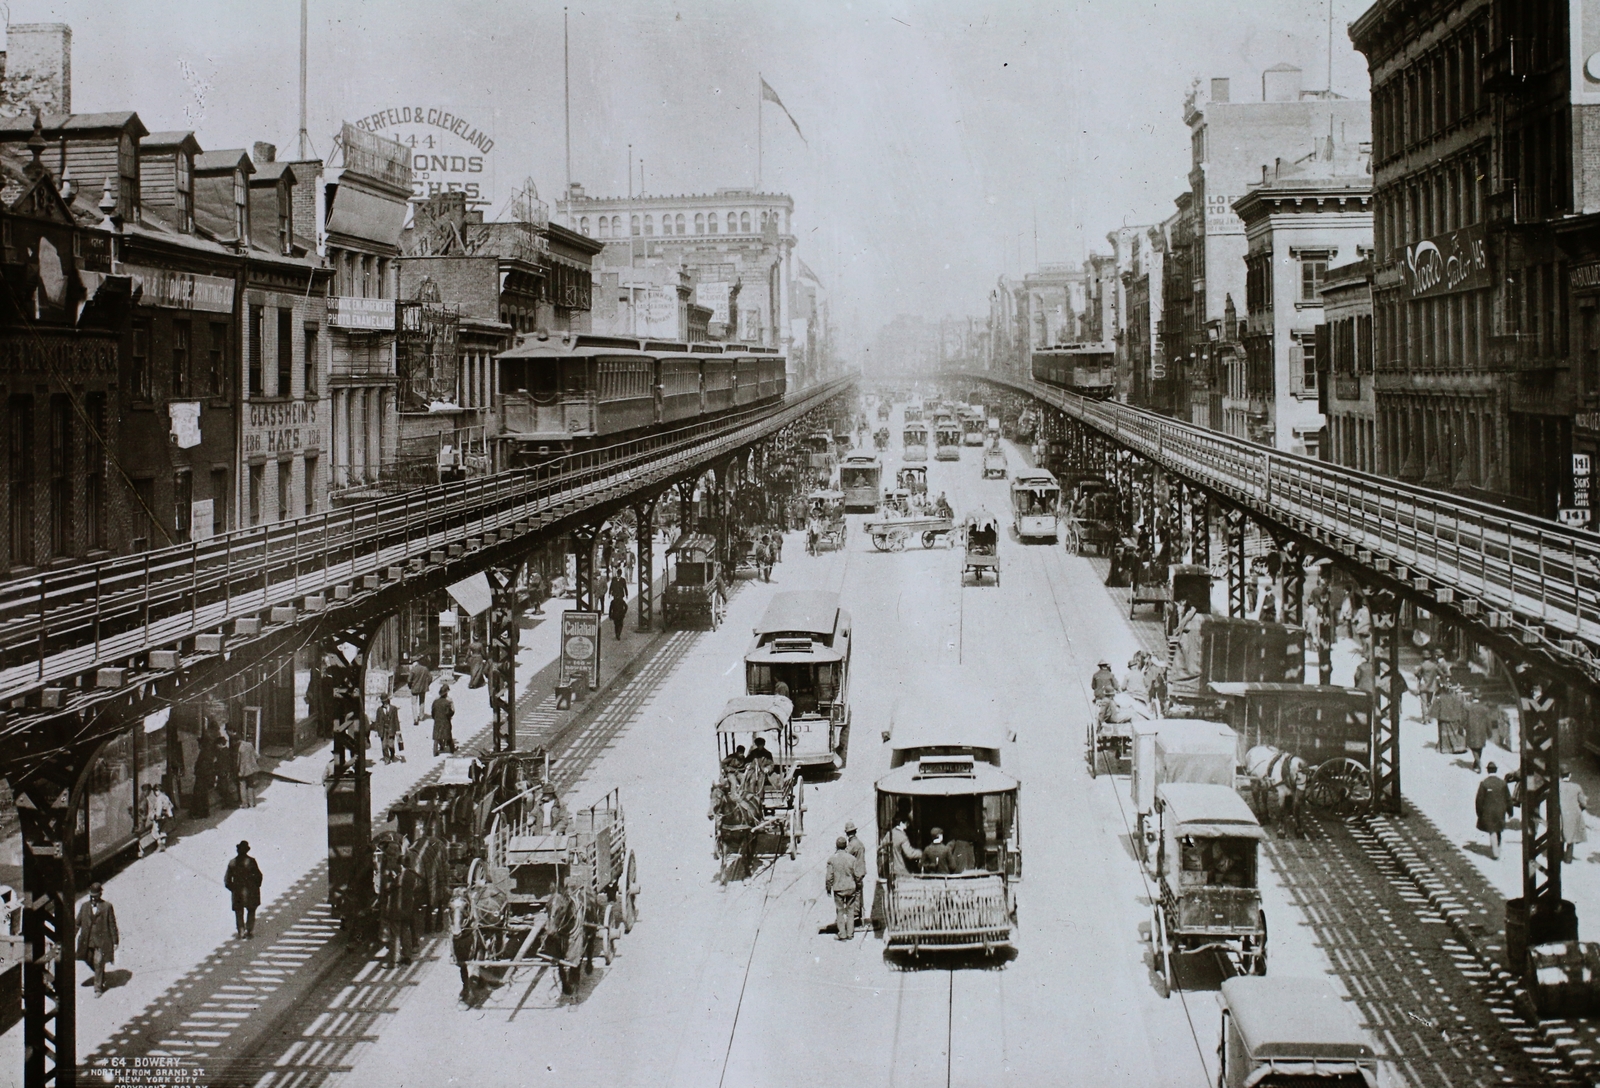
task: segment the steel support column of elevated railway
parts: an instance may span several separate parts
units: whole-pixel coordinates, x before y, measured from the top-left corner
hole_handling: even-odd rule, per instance
[[[366,763],[365,652],[376,625],[413,599],[437,592],[479,572],[493,572],[502,620],[514,616],[507,577],[541,541],[586,528],[686,481],[784,428],[813,428],[815,415],[851,387],[846,380],[797,396],[784,405],[572,457],[567,474],[532,469],[445,485],[338,512],[342,532],[330,532],[335,512],[232,534],[219,546],[204,542],[97,564],[87,583],[90,603],[134,604],[147,642],[108,658],[117,633],[92,622],[92,651],[75,673],[48,674],[50,603],[58,598],[67,617],[55,630],[82,622],[82,606],[64,590],[51,592],[51,579],[73,584],[83,576],[75,569],[34,577],[19,598],[45,602],[41,613],[20,629],[39,633],[38,677],[7,695],[0,716],[0,770],[13,790],[23,835],[24,1085],[76,1085],[74,904],[81,874],[76,871],[75,826],[93,759],[105,743],[173,702],[214,689],[259,664],[309,646],[320,649],[326,682],[317,710],[339,741],[339,770],[329,783],[329,885],[342,918],[359,918],[362,867],[370,863],[371,816]],[[153,623],[147,590],[142,612],[128,580],[167,567],[181,571],[180,610]],[[247,572],[234,567],[230,541],[237,535],[253,548]],[[515,743],[510,699],[497,730],[501,744]],[[503,622],[492,627],[510,652],[516,647]],[[220,589],[214,601],[202,592],[202,575]],[[509,667],[497,679],[514,694],[514,675]],[[208,569],[213,553],[230,561]],[[326,554],[305,549],[314,540]]]
[[[1600,543],[1592,535],[1541,519],[1406,483],[1286,454],[1120,404],[1093,403],[1031,381],[981,374],[972,377],[1031,396],[1170,470],[1211,495],[1228,515],[1229,566],[1239,568],[1244,516],[1261,522],[1276,539],[1298,541],[1307,558],[1328,558],[1369,588],[1373,624],[1375,805],[1395,810],[1400,802],[1398,723],[1401,688],[1396,621],[1399,602],[1406,599],[1462,629],[1515,666],[1520,712],[1522,794],[1530,830],[1523,838],[1523,896],[1508,903],[1508,931],[1526,938],[1512,943],[1513,966],[1521,971],[1527,944],[1575,938],[1578,926],[1571,904],[1561,898],[1560,790],[1561,759],[1559,723],[1573,687],[1600,694]]]

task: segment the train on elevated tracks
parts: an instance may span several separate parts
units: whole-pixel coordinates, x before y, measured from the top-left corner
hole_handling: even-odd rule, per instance
[[[1085,342],[1035,350],[1032,355],[1031,372],[1034,379],[1093,399],[1109,399],[1115,394],[1117,386],[1114,343],[1109,342]]]
[[[497,356],[500,467],[531,465],[570,453],[640,437],[659,427],[691,424],[782,400],[787,390],[786,359],[777,349],[733,343],[704,344],[585,334],[537,334],[523,338],[519,344]]]

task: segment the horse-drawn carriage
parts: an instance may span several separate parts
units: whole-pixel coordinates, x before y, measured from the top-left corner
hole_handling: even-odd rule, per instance
[[[883,399],[878,403],[876,413],[877,419],[881,422],[886,422],[890,419],[891,407],[888,399]]]
[[[887,450],[890,442],[890,433],[887,426],[880,426],[874,433],[874,444],[876,449],[881,452]]]
[[[1240,761],[1250,779],[1256,810],[1266,816],[1268,794],[1277,793],[1281,802],[1288,787],[1299,777],[1304,780],[1304,800],[1312,806],[1342,815],[1363,810],[1371,801],[1371,774],[1373,737],[1370,696],[1363,688],[1263,682],[1214,682],[1208,686],[1218,701],[1210,708],[1209,715],[1228,723],[1239,736]]]
[[[1136,820],[1135,849],[1143,861],[1150,862],[1155,854],[1154,810],[1156,788],[1173,783],[1211,784],[1231,788],[1235,786],[1238,755],[1238,735],[1226,725],[1198,719],[1169,719],[1142,720],[1134,726],[1130,789]]]
[[[617,940],[635,924],[640,887],[635,856],[629,851],[619,791],[613,790],[591,807],[568,814],[558,805],[527,791],[502,804],[492,815],[483,857],[473,860],[466,884],[452,895],[451,910],[455,956],[461,971],[464,996],[470,994],[473,978],[488,975],[501,982],[526,966],[555,965],[563,994],[575,991],[580,971],[591,971],[596,947],[608,965],[612,961]]]
[[[787,697],[773,695],[751,695],[728,700],[717,723],[716,730],[720,774],[711,791],[710,816],[719,881],[725,884],[737,874],[748,874],[757,856],[775,857],[784,853],[795,859],[803,833],[803,785],[796,756],[793,705]],[[758,737],[770,759],[753,757]]]
[[[1169,783],[1155,787],[1156,868],[1160,899],[1152,908],[1151,938],[1155,961],[1164,978],[1168,994],[1176,986],[1173,957],[1210,950],[1234,960],[1240,974],[1265,974],[1267,961],[1267,929],[1258,882],[1258,844],[1266,837],[1254,814],[1231,787],[1213,784]]]
[[[1074,554],[1082,555],[1092,548],[1097,556],[1106,556],[1121,541],[1115,494],[1103,485],[1094,486],[1099,481],[1085,480],[1079,482],[1065,519],[1067,549]]]
[[[847,539],[848,525],[843,504],[844,494],[836,490],[818,490],[810,493],[808,497],[812,517],[818,524],[816,548],[819,553],[825,546],[831,550],[842,550]]]
[[[1098,776],[1105,760],[1109,754],[1112,774],[1117,772],[1122,761],[1130,757],[1137,725],[1154,717],[1147,701],[1130,692],[1120,690],[1098,707],[1089,724],[1086,739],[1086,757],[1092,777]]]
[[[987,575],[992,575],[996,586],[1000,582],[999,523],[997,518],[986,510],[980,509],[969,514],[963,525],[964,558],[960,577],[963,585],[969,573],[979,583]]]
[[[982,475],[984,479],[1005,479],[1008,471],[1008,461],[1003,448],[996,438],[983,452]]]
[[[908,465],[900,467],[896,476],[896,487],[911,494],[927,494],[927,469],[925,465]]]
[[[867,522],[864,527],[876,548],[881,551],[903,551],[910,539],[920,538],[923,548],[930,549],[941,538],[948,536],[955,528],[953,517],[933,515],[912,515],[887,517]]]
[[[668,574],[662,597],[662,613],[664,628],[670,629],[677,625],[696,624],[716,630],[725,614],[727,593],[715,537],[707,534],[683,534],[666,551]]]

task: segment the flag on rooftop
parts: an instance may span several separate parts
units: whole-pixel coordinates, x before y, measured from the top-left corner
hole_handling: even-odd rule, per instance
[[[809,147],[809,144],[792,115],[787,109],[777,94],[766,81],[764,77],[760,79],[762,100],[771,101],[777,105],[791,122],[802,141]]]

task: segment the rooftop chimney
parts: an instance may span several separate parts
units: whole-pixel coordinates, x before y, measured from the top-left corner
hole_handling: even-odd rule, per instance
[[[1212,78],[1210,82],[1210,101],[1214,103],[1226,103],[1230,101],[1230,82],[1228,78]]]
[[[4,74],[3,94],[5,111],[13,115],[37,110],[47,113],[71,113],[71,28],[64,23],[32,23],[27,24],[9,24],[7,28],[7,50],[0,57],[0,69]]]
[[[1266,70],[1262,76],[1262,102],[1290,102],[1299,100],[1302,83],[1302,70],[1292,65],[1280,63]]]
[[[251,159],[255,163],[270,163],[275,162],[276,148],[274,144],[258,141],[253,144]]]

